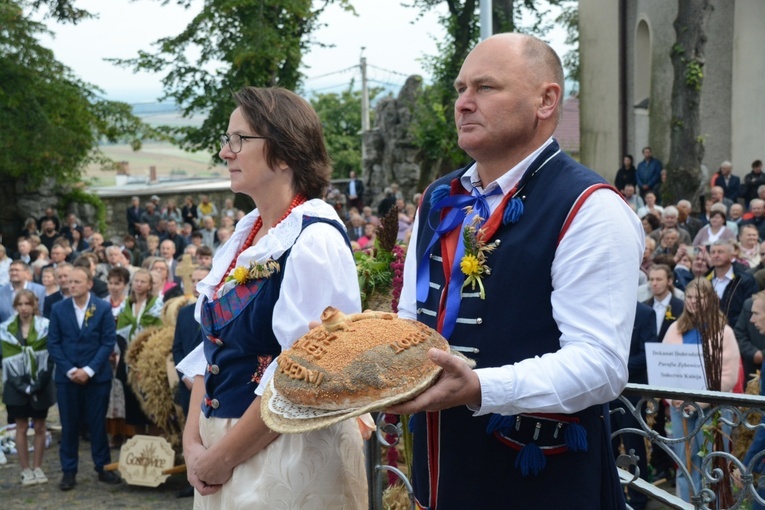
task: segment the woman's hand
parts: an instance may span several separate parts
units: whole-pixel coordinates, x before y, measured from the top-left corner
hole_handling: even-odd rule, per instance
[[[199,477],[198,472],[198,462],[200,457],[205,454],[207,450],[201,443],[187,444],[184,443],[184,456],[187,472],[187,478],[190,483],[200,495],[205,496],[212,494],[220,490],[222,485],[216,485],[208,483]]]
[[[194,468],[194,473],[202,482],[208,486],[217,487],[215,491],[219,490],[221,486],[231,478],[235,466],[228,466],[226,462],[217,454],[217,449],[214,447],[207,449],[200,453],[196,460]]]

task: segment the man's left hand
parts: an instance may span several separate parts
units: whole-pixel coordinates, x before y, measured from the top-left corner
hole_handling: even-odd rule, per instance
[[[73,374],[71,380],[77,384],[83,385],[87,384],[87,383],[90,378],[86,371],[82,368],[78,368]]]
[[[462,359],[447,352],[431,348],[427,355],[432,362],[443,368],[443,372],[435,384],[412,400],[391,407],[386,411],[395,414],[411,414],[422,411],[438,411],[463,405],[469,405],[480,408],[481,402],[481,392],[480,383],[477,375]]]

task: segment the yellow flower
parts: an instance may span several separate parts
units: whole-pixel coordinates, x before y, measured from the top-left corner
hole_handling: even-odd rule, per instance
[[[467,276],[471,276],[475,275],[480,274],[480,265],[479,261],[476,256],[470,254],[466,254],[462,259],[460,263],[460,267],[463,273]]]
[[[240,266],[235,268],[231,276],[236,282],[236,283],[240,285],[246,283],[249,278],[249,270],[244,267]]]

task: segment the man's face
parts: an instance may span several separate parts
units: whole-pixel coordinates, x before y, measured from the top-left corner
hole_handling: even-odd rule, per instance
[[[758,241],[758,233],[757,229],[749,228],[744,228],[740,230],[739,238],[742,244],[747,247],[752,247],[756,245]]]
[[[723,195],[723,194],[721,189],[717,187],[713,187],[711,190],[711,199],[713,203],[717,203],[722,201]]]
[[[730,207],[729,212],[729,216],[732,221],[738,220],[743,215],[744,209],[743,211],[743,206],[741,204],[735,203]]]
[[[22,240],[18,241],[17,245],[18,249],[20,255],[27,255],[30,253],[31,249],[31,245],[30,245],[29,241],[25,240]]]
[[[710,254],[712,266],[716,268],[724,269],[730,266],[732,261],[732,254],[728,247],[720,245],[716,245],[711,247]]]
[[[192,286],[192,292],[195,297],[199,297],[199,293],[196,288],[197,284],[204,279],[207,275],[209,271],[201,269],[196,269],[192,274],[191,280]]]
[[[185,222],[182,228],[182,234],[185,236],[189,236],[193,230],[191,225]]]
[[[652,151],[650,148],[646,148],[642,151],[645,159],[651,159],[652,157]]]
[[[28,282],[28,274],[24,267],[18,264],[11,264],[9,268],[9,281],[14,284],[22,284]]]
[[[661,239],[662,246],[666,247],[670,247],[676,245],[679,239],[679,233],[675,230],[666,232]]]
[[[521,44],[516,41],[512,43],[502,39],[488,39],[474,48],[465,60],[455,82],[458,97],[455,104],[454,113],[459,146],[478,161],[495,157],[501,157],[508,153],[508,147],[523,145],[533,138],[534,131],[532,127],[537,121],[537,107],[542,95],[540,80],[532,78],[526,67],[526,60],[521,53]]]
[[[168,259],[174,258],[175,253],[176,249],[175,244],[171,241],[163,241],[160,246],[160,253],[163,258]]]
[[[652,292],[655,297],[663,298],[669,290],[669,281],[666,272],[662,270],[653,270],[649,272],[649,282]]]
[[[166,232],[167,228],[167,224],[166,220],[160,220],[157,225],[157,231],[160,232]]]
[[[198,264],[202,266],[211,266],[212,264],[212,258],[214,258],[210,255],[197,255],[196,259],[197,259]]]
[[[752,167],[752,171],[756,174],[760,174],[762,171],[762,165],[760,165],[758,166]]]
[[[50,208],[46,208],[45,213],[45,215],[49,217],[53,217],[54,213],[53,209],[49,207]]]
[[[57,268],[54,273],[56,277],[57,282],[59,286],[62,290],[67,288],[67,283],[72,271],[72,267],[64,266],[66,267]]]
[[[633,196],[634,194],[635,189],[633,185],[626,185],[624,188],[624,194],[625,198],[629,198]]]
[[[664,228],[674,228],[677,224],[678,219],[676,215],[672,214],[664,214],[662,218],[663,222]]]
[[[139,228],[139,232],[141,236],[145,238],[149,236],[150,234],[150,226],[147,224],[142,224]]]
[[[172,235],[176,235],[177,233],[177,223],[174,221],[168,221],[167,224],[167,232]]]
[[[732,167],[728,166],[722,166],[720,168],[722,175],[727,177],[728,176],[730,175],[732,171]]]
[[[119,266],[122,261],[122,255],[119,250],[108,250],[107,253],[107,257],[108,263],[112,266]]]
[[[59,246],[54,246],[50,253],[51,261],[57,264],[65,261],[66,255],[66,251],[63,247]]]
[[[55,225],[52,221],[48,220],[43,223],[43,231],[48,234],[52,234],[55,230]]]
[[[765,300],[761,297],[752,300],[752,314],[750,320],[755,327],[761,334],[765,334]]]
[[[201,198],[201,203],[206,204],[209,202],[209,197],[203,195]]]
[[[83,237],[87,239],[88,238],[94,237],[96,235],[93,230],[91,226],[87,225],[83,227]],[[103,242],[103,238],[101,236],[101,242]]]
[[[69,275],[68,282],[69,294],[75,299],[81,298],[87,295],[90,290],[92,283],[87,276],[84,269],[78,268],[74,268]]]
[[[754,217],[762,217],[765,212],[765,206],[763,203],[759,202],[755,203],[754,200],[750,207],[752,213]]]

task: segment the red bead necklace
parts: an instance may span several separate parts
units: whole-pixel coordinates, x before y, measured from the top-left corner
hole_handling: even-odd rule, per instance
[[[235,267],[237,261],[240,255],[253,244],[254,239],[262,227],[263,225],[262,216],[259,216],[253,226],[248,236],[236,255],[232,260],[228,268],[224,274],[215,291],[216,296],[225,283],[228,276]],[[289,207],[285,213],[272,227],[272,228],[276,226],[289,216],[293,209],[302,203],[306,202],[306,198],[301,194],[297,194],[293,199]]]

